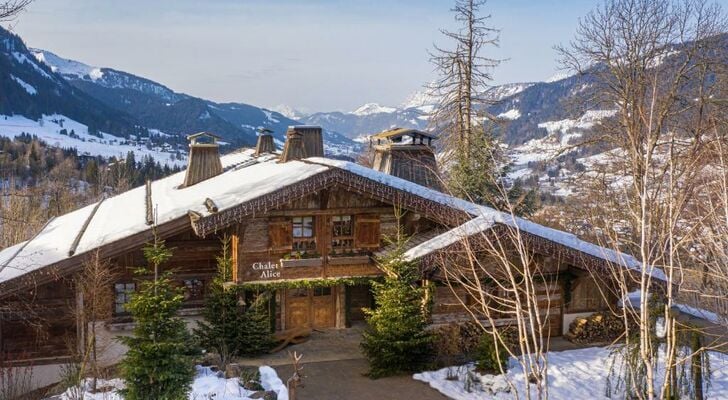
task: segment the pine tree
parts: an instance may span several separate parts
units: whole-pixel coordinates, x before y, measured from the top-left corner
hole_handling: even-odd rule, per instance
[[[486,124],[489,128],[475,130],[476,134],[471,139],[467,148],[463,143],[456,153],[455,160],[450,169],[448,184],[451,192],[459,197],[506,212],[511,212],[520,216],[530,216],[539,208],[535,190],[524,190],[520,182],[516,182],[510,187],[506,187],[504,178],[508,170],[508,165],[502,166],[505,160],[499,148],[494,145],[496,142],[489,131],[496,129],[490,124]]]
[[[248,308],[242,317],[242,327],[239,338],[241,347],[241,355],[252,357],[266,353],[273,347],[274,343],[271,331],[271,324],[269,310],[268,308],[270,297],[269,293],[265,292],[257,295]]]
[[[377,262],[386,273],[385,282],[372,282],[375,302],[377,307],[373,310],[365,310],[369,327],[364,333],[361,347],[370,364],[369,377],[375,378],[407,372],[421,371],[431,363],[433,336],[426,331],[427,323],[423,304],[427,289],[417,285],[421,277],[416,264],[403,259],[402,241],[399,242],[398,249]]]
[[[229,238],[225,237],[222,244],[222,254],[217,257],[217,275],[210,284],[203,311],[204,321],[200,321],[194,332],[200,345],[205,349],[216,353],[219,357],[220,363],[219,367],[223,370],[233,357],[241,354],[241,342],[239,336],[243,328],[243,322],[241,310],[239,310],[237,295],[235,291],[226,289],[224,284],[232,279],[232,260],[229,249],[230,243]]]
[[[142,281],[137,292],[133,294],[127,307],[134,320],[135,324],[132,336],[119,338],[129,348],[121,364],[122,375],[126,383],[123,395],[126,400],[183,400],[187,398],[194,375],[190,337],[186,329],[184,321],[176,315],[182,304],[184,298],[181,289],[174,287],[170,272],[161,272],[159,267],[171,257],[172,253],[156,236],[154,242],[144,248],[144,255],[152,269],[141,268],[137,272],[144,275],[153,274],[154,279]]]

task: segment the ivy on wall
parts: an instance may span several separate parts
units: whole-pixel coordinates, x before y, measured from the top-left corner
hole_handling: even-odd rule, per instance
[[[318,287],[331,287],[341,285],[351,286],[358,285],[368,285],[373,281],[378,281],[382,279],[381,277],[341,277],[337,278],[323,278],[307,279],[285,280],[277,281],[255,282],[256,281],[239,283],[234,286],[237,291],[273,291],[281,289],[311,288]]]

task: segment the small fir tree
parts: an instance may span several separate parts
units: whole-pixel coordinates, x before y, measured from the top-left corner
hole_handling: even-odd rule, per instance
[[[222,254],[216,258],[218,271],[216,276],[210,284],[204,306],[203,313],[204,321],[200,321],[194,332],[197,339],[202,348],[215,353],[219,356],[219,367],[223,370],[233,357],[240,355],[241,351],[239,333],[242,329],[241,311],[239,310],[237,294],[234,290],[226,289],[225,283],[232,280],[232,258],[230,254],[230,241],[229,237],[224,237],[222,243]]]
[[[419,285],[420,273],[415,264],[404,259],[402,248],[403,240],[397,240],[397,250],[378,261],[379,267],[387,273],[384,282],[373,282],[372,285],[376,308],[365,310],[369,327],[364,333],[361,347],[370,364],[369,377],[376,378],[397,374],[419,371],[427,367],[431,361],[433,337],[426,329],[427,324],[424,307],[427,289]]]
[[[183,321],[176,315],[183,302],[183,295],[181,289],[174,286],[170,272],[161,272],[160,268],[173,254],[155,234],[155,241],[144,248],[144,254],[151,269],[141,268],[136,273],[146,275],[153,273],[154,279],[140,282],[138,291],[132,295],[127,307],[134,320],[135,324],[132,336],[119,338],[129,349],[121,364],[121,371],[126,383],[123,395],[126,400],[182,400],[187,398],[194,375],[190,337]]]
[[[239,338],[241,349],[241,355],[251,357],[257,356],[268,352],[274,345],[271,326],[270,316],[268,307],[270,296],[266,291],[257,295],[248,307],[245,313],[243,314]]]

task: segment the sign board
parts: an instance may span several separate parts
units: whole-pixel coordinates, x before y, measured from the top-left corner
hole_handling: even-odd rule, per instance
[[[281,268],[279,264],[268,261],[266,262],[256,262],[252,264],[251,269],[255,272],[261,273],[259,279],[265,279],[280,278],[281,276],[280,268]]]

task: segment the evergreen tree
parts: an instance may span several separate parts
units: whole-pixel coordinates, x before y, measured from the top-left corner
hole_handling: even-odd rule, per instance
[[[524,190],[521,183],[517,182],[510,187],[506,187],[504,178],[508,170],[508,166],[500,167],[504,161],[503,156],[497,147],[490,131],[494,129],[491,123],[488,129],[480,128],[467,145],[461,144],[455,156],[455,161],[450,168],[448,185],[452,193],[456,196],[470,200],[476,203],[492,207],[505,212],[513,212],[520,216],[530,216],[538,209],[536,190]]]
[[[85,178],[88,183],[93,184],[97,184],[99,176],[99,170],[98,165],[95,159],[90,159],[87,163],[85,167]]]
[[[144,255],[152,269],[140,268],[137,272],[144,275],[153,274],[154,279],[142,281],[137,292],[133,294],[127,307],[134,320],[135,324],[132,336],[119,338],[129,349],[121,364],[121,371],[126,383],[123,395],[126,400],[183,400],[187,398],[194,375],[190,338],[183,320],[176,315],[182,304],[184,298],[181,289],[175,287],[169,271],[161,272],[160,268],[173,254],[156,236],[154,242],[144,248]]]
[[[379,267],[386,272],[385,282],[372,282],[376,308],[365,310],[369,327],[364,333],[361,347],[370,364],[369,376],[375,378],[402,373],[419,371],[427,367],[431,360],[433,336],[426,331],[427,324],[424,303],[426,289],[417,284],[421,278],[417,265],[404,259],[402,248],[403,241],[400,240],[396,251],[378,261]]]
[[[230,241],[227,237],[223,239],[221,255],[217,257],[217,274],[211,283],[209,287],[203,310],[204,321],[200,321],[194,332],[198,341],[203,348],[219,355],[220,363],[219,367],[223,370],[233,357],[241,354],[241,343],[239,339],[240,332],[243,330],[241,312],[238,306],[237,293],[233,290],[227,290],[224,286],[225,282],[229,282],[232,278],[232,260],[229,249]]]
[[[270,295],[266,292],[257,294],[255,298],[248,307],[245,313],[243,314],[239,339],[241,347],[241,355],[252,357],[266,353],[273,347],[274,343],[272,333],[270,317],[268,306],[269,305]]]

